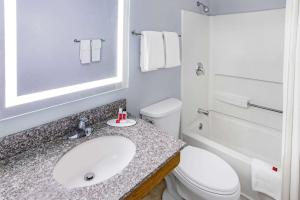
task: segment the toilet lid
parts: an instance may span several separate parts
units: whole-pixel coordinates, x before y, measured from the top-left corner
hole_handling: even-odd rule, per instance
[[[181,160],[179,166],[175,170],[175,175],[180,179],[184,179],[184,182],[191,184],[195,187],[202,190],[213,193],[223,195],[227,195],[234,194],[239,188],[239,179],[236,173],[229,164],[214,154],[202,149],[194,147],[189,146],[182,150],[181,155]]]

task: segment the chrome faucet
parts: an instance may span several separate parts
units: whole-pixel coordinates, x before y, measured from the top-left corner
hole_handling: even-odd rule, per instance
[[[88,118],[84,117],[82,117],[79,122],[78,129],[73,132],[72,133],[68,135],[68,139],[76,139],[84,137],[87,137],[91,135],[92,133],[92,128],[87,126],[88,121],[89,122]]]
[[[199,62],[198,64],[197,62],[196,75],[198,76],[205,75],[205,71],[203,63]]]
[[[80,117],[80,121],[78,127],[80,130],[85,130],[86,128],[86,123],[88,123],[88,119],[86,117],[82,117],[81,119]]]
[[[198,108],[197,112],[198,114],[202,114],[208,116],[209,116],[209,111],[207,110],[201,109],[203,108]]]

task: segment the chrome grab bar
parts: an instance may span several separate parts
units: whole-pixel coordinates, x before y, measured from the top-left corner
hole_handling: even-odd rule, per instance
[[[249,108],[250,107],[253,107],[261,109],[266,110],[273,112],[280,113],[278,114],[283,114],[283,111],[281,110],[276,109],[267,107],[265,106],[263,106],[251,103],[248,103]],[[209,111],[207,110],[201,109],[203,108],[198,108],[197,112],[198,114],[202,114],[207,116],[209,115]]]
[[[266,110],[282,114],[284,112],[281,110],[275,109],[264,106],[256,105],[258,104],[248,103],[249,108],[250,107],[253,107]]]

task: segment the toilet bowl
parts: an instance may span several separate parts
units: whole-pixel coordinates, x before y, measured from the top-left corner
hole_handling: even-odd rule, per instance
[[[240,186],[239,179],[236,173],[229,164],[214,154],[199,148],[188,146],[181,153],[181,160],[179,165],[170,176],[166,178],[167,188],[164,192],[163,199],[166,200],[179,200],[183,199],[190,200],[238,200],[240,197]]]
[[[166,178],[167,187],[163,195],[163,200],[238,200],[240,197],[240,184],[238,176],[232,167],[222,159],[216,155],[205,150],[196,147],[188,146],[181,151],[181,160],[178,167]],[[173,136],[179,138],[180,115],[182,104],[178,99],[171,98],[147,107],[141,110],[142,118],[150,122],[164,131],[168,134]]]

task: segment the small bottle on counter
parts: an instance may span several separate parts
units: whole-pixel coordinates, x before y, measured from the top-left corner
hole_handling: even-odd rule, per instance
[[[123,119],[123,109],[121,108],[119,108],[118,116],[118,120],[117,118],[116,123],[120,123]]]
[[[127,120],[127,112],[125,108],[122,113],[122,120]]]

